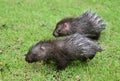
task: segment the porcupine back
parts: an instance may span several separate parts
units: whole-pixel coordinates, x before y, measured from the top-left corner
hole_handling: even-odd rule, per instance
[[[91,11],[86,11],[86,12],[81,15],[83,16],[80,16],[81,22],[88,22],[86,25],[90,26],[91,24],[94,30],[95,28],[96,32],[100,32],[105,29],[106,25],[104,21],[99,17],[101,16],[99,16],[95,13],[94,13]]]
[[[94,38],[97,39],[98,39],[100,35],[101,31],[105,29],[106,25],[102,19],[95,13],[94,13],[91,11],[86,11],[86,12],[82,14],[82,16],[78,17],[78,20],[76,17],[77,21],[76,21],[71,24],[73,28],[74,26],[75,28],[74,24],[76,23],[78,25],[76,25],[76,29],[78,33],[83,34],[88,37],[92,38],[92,36],[94,40]]]
[[[97,52],[101,52],[102,50],[102,49],[98,44],[93,41],[92,41],[89,39],[83,36],[78,33],[74,34],[68,37],[65,44],[65,47],[68,53],[68,54],[72,54],[73,58],[75,55],[75,58],[81,56],[86,56],[84,57],[89,58],[94,57]]]

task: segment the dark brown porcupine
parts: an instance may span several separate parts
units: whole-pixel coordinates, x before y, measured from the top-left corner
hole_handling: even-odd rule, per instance
[[[93,59],[93,58],[96,54],[97,52],[101,52],[102,50],[100,46],[98,44],[83,36],[78,33],[74,34],[69,36],[67,36],[63,38],[57,38],[54,40],[41,41],[36,44],[30,48],[29,52],[26,55],[26,56],[25,60],[29,63],[40,61],[42,60],[43,61],[47,62],[51,60],[56,62],[57,66],[57,71],[64,69],[65,69],[65,68],[69,62],[76,60],[85,61],[88,59]]]
[[[56,27],[53,33],[54,36],[57,37],[69,35],[76,33],[79,33],[89,38],[96,40],[98,40],[100,36],[100,33],[103,32],[101,31],[105,29],[106,25],[102,19],[96,14],[90,11],[87,11],[84,13],[79,17],[73,18],[65,18],[60,21],[56,24]]]

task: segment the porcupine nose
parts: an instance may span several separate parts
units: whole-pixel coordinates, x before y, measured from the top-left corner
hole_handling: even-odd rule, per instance
[[[25,58],[26,62],[31,63],[33,62],[32,59],[31,59],[26,56]]]

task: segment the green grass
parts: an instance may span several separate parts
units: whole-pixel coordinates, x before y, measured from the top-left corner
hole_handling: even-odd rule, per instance
[[[77,81],[77,80],[76,76],[80,76],[78,77],[83,81],[120,81],[120,59],[119,61],[120,55],[120,5],[120,0],[66,0],[14,0],[0,0],[0,81]],[[89,10],[87,9],[91,9],[96,12],[105,20],[107,24],[107,28],[102,33],[101,37],[99,41],[100,45],[105,49],[102,53],[98,53],[94,59],[84,64],[78,61],[74,62],[68,66],[65,70],[58,73],[54,72],[55,67],[51,64],[36,63],[30,64],[26,63],[24,54],[28,52],[29,47],[34,44],[40,40],[47,39],[53,39],[52,33],[55,27],[56,23],[60,20],[65,17],[76,16],[78,16],[86,10]]]

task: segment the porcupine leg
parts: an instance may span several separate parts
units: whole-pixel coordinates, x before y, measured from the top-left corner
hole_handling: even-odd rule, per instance
[[[64,59],[59,59],[56,64],[57,64],[56,72],[57,70],[57,72],[61,70],[63,70],[67,67],[68,61]]]

